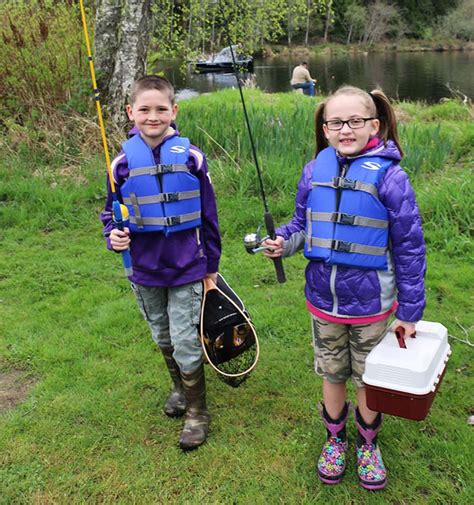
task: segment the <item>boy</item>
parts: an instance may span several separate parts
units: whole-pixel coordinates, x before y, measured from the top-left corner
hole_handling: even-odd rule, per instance
[[[209,177],[205,155],[186,139],[180,136],[174,123],[179,108],[174,101],[174,89],[166,78],[151,75],[140,78],[132,86],[129,104],[126,109],[129,118],[135,125],[123,147],[123,151],[112,161],[112,170],[119,199],[129,208],[129,227],[122,231],[114,227],[110,186],[105,209],[101,216],[109,250],[120,251],[130,248],[133,272],[129,279],[141,311],[151,330],[152,337],[162,352],[173,383],[173,387],[163,410],[168,416],[175,417],[186,414],[184,426],[180,439],[180,448],[191,451],[207,439],[210,417],[207,409],[202,354],[198,333],[203,278],[209,277],[216,281],[221,248],[214,191]]]

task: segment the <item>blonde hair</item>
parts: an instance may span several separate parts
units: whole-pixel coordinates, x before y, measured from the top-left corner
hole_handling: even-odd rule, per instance
[[[325,148],[328,147],[328,142],[324,134],[323,125],[325,121],[325,114],[326,106],[330,100],[340,95],[350,95],[359,97],[367,108],[370,115],[378,119],[380,123],[378,135],[386,145],[388,140],[392,140],[396,145],[403,157],[403,151],[400,145],[398,133],[395,113],[390,101],[381,89],[376,89],[368,93],[361,89],[353,86],[345,85],[339,88],[317,107],[315,114],[316,155]]]

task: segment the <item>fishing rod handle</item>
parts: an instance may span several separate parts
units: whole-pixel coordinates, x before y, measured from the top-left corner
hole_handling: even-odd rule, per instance
[[[113,207],[113,213],[115,226],[120,230],[124,231],[124,225],[125,223],[123,217],[121,205],[119,201],[115,200],[112,205]],[[124,265],[125,275],[128,277],[133,274],[133,269],[131,257],[129,248],[121,252],[123,267]]]
[[[277,279],[278,283],[286,283],[286,278],[283,266],[282,257],[278,257],[276,258],[272,258],[275,267]],[[266,211],[264,215],[264,220],[267,232],[271,239],[274,240],[276,236],[274,223],[272,215],[269,211]]]

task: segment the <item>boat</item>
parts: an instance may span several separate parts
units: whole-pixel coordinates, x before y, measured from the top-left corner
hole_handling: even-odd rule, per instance
[[[199,60],[193,63],[196,72],[200,73],[219,72],[233,72],[233,61],[230,46],[224,48],[213,58],[206,60]],[[239,52],[239,45],[232,45],[232,50],[234,54],[235,62],[238,70],[249,72],[253,71],[253,57],[245,55]]]

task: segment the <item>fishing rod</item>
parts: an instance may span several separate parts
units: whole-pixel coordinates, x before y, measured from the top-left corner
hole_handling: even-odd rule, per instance
[[[102,109],[100,101],[100,93],[97,85],[93,60],[91,49],[89,34],[87,26],[85,10],[83,0],[79,0],[83,28],[88,58],[91,78],[95,101],[105,157],[107,170],[112,196],[112,203],[113,217],[115,225],[119,230],[123,230],[127,223],[129,213],[127,207],[120,203],[118,199],[111,166],[107,139],[104,125]],[[121,252],[126,277],[133,275],[133,271],[130,250],[128,249]]]
[[[249,137],[255,165],[257,172],[262,200],[264,208],[264,221],[268,237],[273,240],[276,238],[274,222],[273,217],[269,209],[266,197],[261,169],[259,164],[252,132],[245,102],[241,83],[238,74],[236,59],[234,54],[232,41],[227,20],[223,8],[222,0],[220,0],[219,5],[226,33],[228,44],[230,48],[234,74],[236,78],[248,133]],[[277,279],[280,284],[286,282],[286,278],[281,257],[272,258],[275,267]],[[244,241],[247,251],[254,253],[258,249],[249,247],[248,239],[251,235],[251,240],[260,245],[265,239],[260,238],[258,230],[256,234],[247,235]],[[259,247],[258,250],[262,250],[266,248]]]

